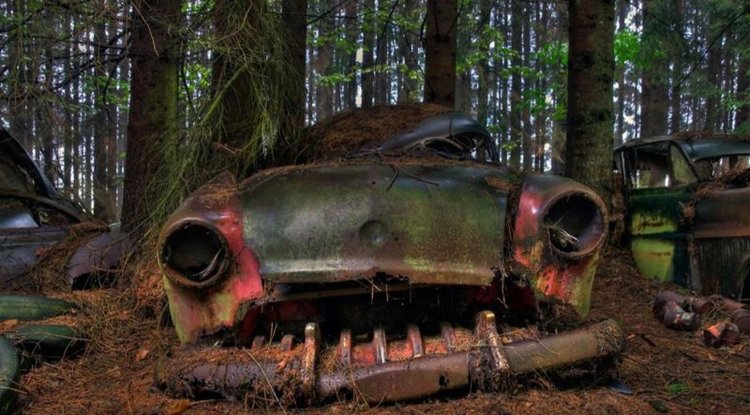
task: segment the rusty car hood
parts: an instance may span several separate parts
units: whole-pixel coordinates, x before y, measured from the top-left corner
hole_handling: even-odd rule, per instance
[[[331,282],[374,276],[378,273],[408,277],[411,283],[488,285],[494,276],[493,269],[502,263],[507,192],[489,183],[514,179],[497,167],[478,163],[438,163],[433,164],[417,163],[355,163],[348,165],[326,165],[285,168],[255,176],[242,183],[239,193],[243,206],[244,239],[257,257],[264,280],[283,283]]]

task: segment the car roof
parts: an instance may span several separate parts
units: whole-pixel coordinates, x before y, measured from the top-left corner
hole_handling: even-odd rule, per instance
[[[750,136],[735,134],[719,133],[697,132],[685,132],[672,135],[658,136],[632,140],[620,145],[615,148],[616,152],[623,151],[628,149],[650,144],[662,142],[672,142],[681,147],[687,157],[693,161],[715,158],[725,156],[746,155],[750,155]]]
[[[494,162],[499,162],[498,152],[490,133],[476,120],[469,115],[461,112],[448,112],[433,116],[424,120],[418,125],[410,130],[399,133],[378,147],[378,150],[384,151],[408,147],[422,140],[434,138],[444,138],[461,135],[471,135],[478,137],[485,141],[492,153],[491,157]]]
[[[39,167],[34,162],[29,154],[18,141],[14,138],[4,129],[0,126],[0,154],[8,159],[13,161],[27,176],[32,181],[38,195],[47,198],[57,198],[57,192],[52,184]],[[0,183],[1,188],[3,183]]]

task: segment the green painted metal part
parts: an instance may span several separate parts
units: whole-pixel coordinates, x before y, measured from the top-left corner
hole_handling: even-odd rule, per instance
[[[681,208],[689,202],[693,188],[689,186],[676,188],[661,188],[633,190],[630,197],[629,216],[629,224],[631,240],[631,251],[640,270],[646,275],[661,281],[673,281],[688,286],[690,279],[690,273],[687,248],[687,243],[690,233]]]
[[[240,197],[244,205],[244,236],[247,244],[257,256],[264,280],[283,283],[316,283],[341,281],[362,277],[371,277],[380,272],[405,277],[412,283],[489,285],[494,275],[493,269],[502,262],[507,192],[489,184],[494,180],[506,182],[514,179],[496,167],[472,163],[408,164],[360,164],[304,166],[279,170],[253,177],[241,185]]]

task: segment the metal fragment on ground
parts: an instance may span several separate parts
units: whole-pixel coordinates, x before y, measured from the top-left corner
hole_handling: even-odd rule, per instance
[[[715,347],[730,346],[738,344],[740,340],[740,333],[737,325],[729,322],[720,322],[705,329],[703,333],[704,343],[705,345]]]
[[[663,307],[663,315],[661,316],[661,320],[664,325],[669,328],[679,330],[687,330],[691,331],[695,330],[700,326],[701,322],[700,316],[698,314],[690,312],[686,312],[682,307],[673,301],[667,301]]]

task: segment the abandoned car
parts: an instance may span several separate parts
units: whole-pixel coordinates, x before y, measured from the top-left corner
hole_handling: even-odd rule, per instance
[[[75,288],[87,286],[100,276],[108,272],[116,266],[123,248],[124,238],[110,231],[107,225],[95,222],[78,207],[58,194],[52,184],[21,145],[0,127],[0,259],[0,289],[5,290],[25,285],[29,282],[24,277],[48,252],[55,245],[69,238],[74,239],[69,249],[65,250],[65,270],[60,282]],[[75,232],[84,233],[86,237],[70,237]]]
[[[615,149],[615,162],[619,178],[623,181],[623,196],[627,210],[626,221],[626,243],[630,246],[639,269],[646,275],[665,281],[672,281],[700,293],[723,295],[746,299],[750,297],[750,214],[747,209],[750,204],[750,140],[746,137],[704,133],[682,133],[675,135],[630,141]]]
[[[374,145],[366,145],[343,159],[268,169],[237,184],[229,174],[222,175],[192,194],[163,226],[158,247],[172,319],[182,343],[239,347],[182,348],[157,370],[157,381],[170,395],[188,397],[211,396],[242,398],[248,393],[270,393],[295,404],[319,402],[354,393],[373,403],[409,399],[465,387],[497,389],[509,378],[582,363],[600,362],[618,353],[624,341],[619,327],[611,320],[546,337],[532,336],[533,341],[507,328],[552,315],[580,319],[587,315],[595,270],[607,231],[607,212],[601,199],[587,187],[570,179],[545,175],[515,176],[499,166],[497,149],[487,130],[466,115],[450,112],[429,117],[415,127]]]

